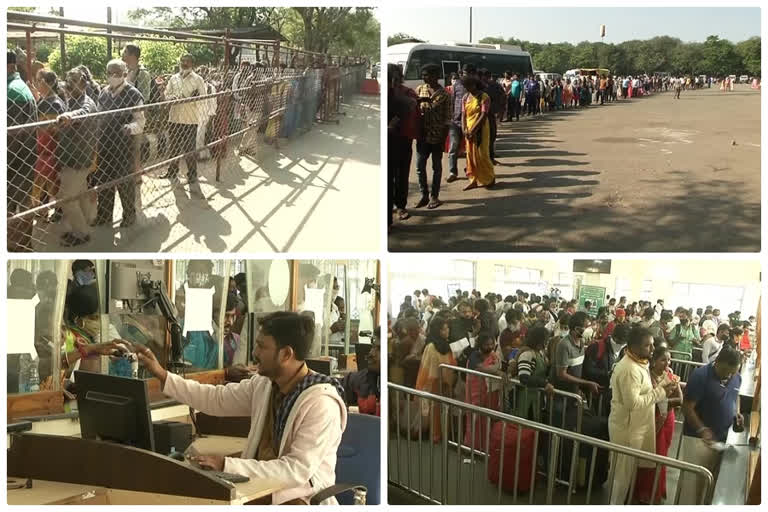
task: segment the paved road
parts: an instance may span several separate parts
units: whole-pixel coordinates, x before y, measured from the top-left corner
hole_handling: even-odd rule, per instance
[[[323,124],[287,143],[277,151],[270,151],[256,161],[247,156],[232,154],[223,169],[221,182],[215,182],[215,166],[211,161],[200,164],[201,185],[205,200],[191,197],[188,187],[172,189],[166,180],[145,176],[142,188],[143,213],[133,228],[115,230],[105,227],[95,229],[90,242],[74,249],[78,252],[274,252],[297,251],[301,252],[380,251],[382,220],[379,194],[363,192],[371,190],[371,183],[380,183],[380,116],[379,97],[358,96],[342,109],[348,115],[340,117],[340,124]],[[60,225],[53,225],[45,236],[46,245],[35,250],[61,252],[67,250],[56,243],[61,233]],[[180,172],[185,174],[185,163]]]
[[[412,218],[396,224],[389,238],[390,251],[463,252],[565,251],[570,252],[655,252],[760,251],[760,94],[744,85],[728,95],[715,90],[684,91],[679,101],[669,93],[575,111],[564,111],[501,125],[497,146],[497,188],[462,192],[465,179],[444,185],[440,197],[446,203],[436,210],[411,209]],[[416,203],[419,197],[415,168],[411,172],[410,206]],[[443,158],[444,180],[447,175],[447,157]],[[465,162],[459,161],[460,176]]]

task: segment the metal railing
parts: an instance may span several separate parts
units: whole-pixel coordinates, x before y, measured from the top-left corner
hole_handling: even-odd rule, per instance
[[[505,375],[494,375],[466,368],[441,363],[438,374],[440,389],[442,389],[442,378],[444,370],[455,371],[467,375],[467,377],[482,378],[486,380],[487,390],[491,381],[496,382],[499,387],[499,412],[514,414],[517,410],[520,392],[535,393],[534,406],[540,411],[547,411],[547,425],[555,425],[555,412],[559,403],[559,412],[560,428],[570,430],[581,434],[586,402],[581,395],[557,389],[553,390],[551,394],[540,388],[527,386],[518,380]],[[460,444],[462,450],[473,451],[480,456],[488,456],[487,452],[477,448],[474,433],[472,439],[472,446],[463,445],[460,438],[458,443],[449,439],[450,446],[459,448]],[[562,479],[564,462],[564,457],[560,456],[556,461],[558,472],[555,481],[558,485],[570,486],[573,475],[569,475],[569,479]],[[576,415],[572,425],[568,425],[568,401],[574,401],[573,405]],[[485,442],[480,444],[486,450],[489,446],[487,436]],[[458,422],[463,423],[461,416]]]
[[[681,382],[687,382],[692,372],[697,368],[702,366],[706,366],[706,363],[698,362],[690,360],[671,359],[670,364],[670,368],[674,374],[680,377]]]
[[[50,250],[85,243],[98,226],[114,227],[121,217],[123,229],[146,217],[145,212],[181,208],[168,189],[175,191],[189,182],[192,198],[204,198],[198,178],[206,178],[208,183],[242,180],[244,161],[248,167],[260,165],[270,147],[279,148],[279,142],[310,131],[316,122],[335,121],[343,100],[360,90],[367,66],[363,59],[324,55],[282,46],[279,41],[251,41],[219,36],[89,22],[9,11],[8,28],[26,33],[26,63],[22,59],[17,66],[31,79],[33,32],[78,33],[64,26],[100,28],[107,32],[83,32],[90,38],[152,40],[165,45],[191,44],[223,49],[223,58],[211,65],[197,67],[194,91],[169,69],[165,74],[151,76],[145,89],[115,101],[95,80],[89,80],[84,95],[73,94],[69,87],[52,91],[32,89],[36,101],[9,109],[7,133],[8,174],[7,179],[8,250],[13,252]],[[260,62],[241,67],[242,50],[255,51]],[[57,120],[61,114],[81,110],[85,103],[88,113],[73,115],[67,124]],[[90,71],[102,76],[108,59],[106,54],[101,63]],[[178,178],[182,160],[186,165],[186,180]]]
[[[447,430],[443,429],[440,464],[434,456],[434,443],[429,442],[429,486],[425,488],[423,480],[423,405],[429,408],[428,420],[433,421],[438,413],[443,426],[448,424],[452,408],[472,417],[472,438],[477,417],[485,419],[488,433],[493,422],[501,422],[501,442],[500,446],[497,503],[502,504],[506,425],[515,425],[517,429],[514,472],[513,501],[517,504],[521,470],[530,470],[529,505],[535,501],[537,456],[542,435],[548,437],[548,463],[546,478],[546,504],[552,504],[556,479],[555,470],[557,458],[564,440],[572,442],[574,458],[571,467],[571,477],[575,468],[575,455],[580,444],[591,446],[592,452],[585,504],[591,504],[597,449],[609,451],[608,497],[612,494],[618,456],[626,456],[635,460],[628,496],[633,496],[638,462],[643,461],[654,466],[654,477],[651,496],[655,496],[658,488],[661,467],[667,467],[694,474],[704,479],[704,489],[698,504],[711,504],[714,477],[706,468],[568,431],[448,398],[390,383],[388,387],[390,394],[390,402],[396,411],[395,418],[390,420],[390,427],[395,426],[394,448],[391,434],[389,447],[388,482],[435,504],[452,504],[461,502],[459,495],[462,485],[466,485],[469,504],[475,504],[475,450],[470,450],[470,476],[462,481],[462,445],[457,446],[457,463],[455,479],[456,499],[452,501],[449,496],[449,443]],[[409,435],[405,436],[406,460],[402,458],[401,401],[419,403],[418,441],[411,434],[411,407],[405,407]],[[523,429],[533,430],[534,436],[530,469],[520,467],[521,440]],[[441,482],[439,496],[435,491],[433,484],[436,469]],[[566,500],[570,504],[574,493],[572,477]],[[678,504],[681,488],[678,484],[673,503]],[[489,457],[485,455],[485,472],[488,476]],[[418,482],[413,481],[413,470],[418,470]]]

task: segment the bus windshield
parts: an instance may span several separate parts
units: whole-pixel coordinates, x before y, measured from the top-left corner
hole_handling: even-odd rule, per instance
[[[442,74],[442,61],[459,62],[459,69],[466,64],[471,63],[479,68],[487,68],[492,74],[500,76],[506,71],[525,76],[533,71],[530,57],[525,55],[497,54],[476,53],[464,51],[457,51],[450,49],[419,49],[411,52],[405,72],[405,80],[421,80],[421,67],[427,64],[436,64],[441,67],[441,78],[445,78]]]

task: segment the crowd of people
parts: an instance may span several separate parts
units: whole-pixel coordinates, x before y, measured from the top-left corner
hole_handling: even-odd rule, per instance
[[[459,179],[459,155],[466,156],[464,172],[468,182],[464,191],[481,187],[492,188],[496,182],[495,167],[501,164],[496,160],[495,144],[499,125],[555,111],[584,108],[673,90],[677,99],[682,91],[720,84],[721,90],[733,90],[733,81],[728,77],[718,79],[702,76],[673,77],[667,74],[624,76],[600,75],[547,78],[531,73],[524,77],[508,70],[502,77],[471,64],[464,64],[461,74],[453,73],[447,78],[445,88],[438,82],[443,70],[436,64],[425,64],[420,71],[424,83],[414,90],[404,85],[403,70],[396,64],[388,65],[388,157],[389,227],[393,225],[394,215],[402,222],[411,217],[408,208],[409,181],[415,140],[416,166],[420,197],[412,207],[433,209],[441,206],[440,195],[443,177],[443,154],[448,153],[448,174],[445,182],[452,183]],[[430,158],[432,175],[430,184],[427,167]]]
[[[337,93],[328,73],[322,73],[325,66],[320,59],[299,70],[282,65],[278,68],[244,60],[237,67],[221,68],[198,65],[191,54],[182,55],[174,72],[152,77],[141,61],[141,47],[127,43],[120,58],[106,63],[106,83],[100,85],[86,66],[79,65],[60,76],[36,60],[27,72],[24,52],[8,51],[8,183],[7,210],[10,217],[58,199],[76,199],[61,202],[54,210],[37,211],[36,222],[64,223],[61,246],[69,247],[87,244],[95,226],[112,226],[116,192],[120,197],[123,229],[134,224],[140,201],[141,170],[144,165],[170,160],[163,178],[177,185],[181,159],[186,163],[186,174],[192,197],[204,198],[198,182],[198,162],[223,156],[224,146],[211,143],[237,133],[236,151],[259,159],[262,147],[307,131],[323,114],[324,99]],[[9,250],[29,250],[33,218],[9,225]],[[42,126],[23,127],[39,121],[49,121]],[[249,127],[255,127],[255,133],[245,132]],[[233,91],[229,94],[215,94],[219,91]],[[88,193],[97,186],[98,192]]]
[[[682,459],[706,467],[717,476],[718,445],[725,441],[730,427],[743,428],[744,420],[739,409],[740,370],[755,346],[755,316],[743,321],[738,310],[725,317],[717,307],[665,309],[664,301],[628,301],[626,297],[606,297],[605,306],[561,298],[558,289],[541,296],[521,291],[503,298],[500,294],[458,290],[447,301],[423,288],[405,297],[395,318],[390,317],[390,381],[539,422],[546,422],[548,407],[558,408],[557,402],[539,399],[558,390],[579,394],[590,400],[581,429],[584,434],[666,457],[675,431],[675,410],[681,408],[684,419]],[[666,471],[662,468],[654,497],[654,469],[641,462],[637,468],[635,485],[631,485],[637,459],[618,456],[611,503],[663,503],[666,498]],[[498,382],[438,367],[442,364],[463,367],[492,376],[519,379],[515,400],[500,398]],[[700,497],[703,483],[687,473],[682,481],[681,503],[695,504]],[[434,443],[446,435],[438,413],[431,416],[423,404],[412,415],[422,414]],[[702,362],[688,375],[684,390],[672,369],[672,363]],[[475,439],[465,435],[463,444],[485,446],[485,419],[479,419]],[[596,482],[603,482],[608,475],[604,470]],[[572,417],[566,428],[576,427]]]

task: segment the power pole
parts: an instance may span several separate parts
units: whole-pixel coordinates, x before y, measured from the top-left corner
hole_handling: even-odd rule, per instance
[[[66,50],[65,39],[65,34],[61,32],[60,37],[60,47],[61,65],[61,69],[64,70],[68,69],[66,62],[67,62]],[[59,16],[63,18],[64,16],[64,8],[59,6]],[[64,28],[64,24],[60,24],[60,28]]]
[[[108,25],[107,29],[107,33],[113,32],[109,26],[112,22],[112,8],[107,6],[107,23]],[[107,56],[108,60],[112,60],[112,38],[108,36],[107,41]]]
[[[469,43],[472,43],[472,7],[469,7]]]

